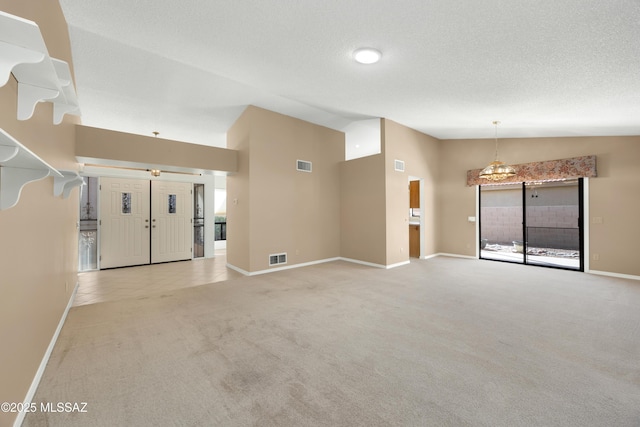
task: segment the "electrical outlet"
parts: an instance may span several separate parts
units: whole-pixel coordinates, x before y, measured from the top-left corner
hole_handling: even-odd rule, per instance
[[[598,261],[600,258],[599,259],[599,254],[595,253],[593,255],[592,253],[592,258],[594,261]]]

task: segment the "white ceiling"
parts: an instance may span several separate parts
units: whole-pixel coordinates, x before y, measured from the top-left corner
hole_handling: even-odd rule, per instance
[[[493,120],[501,120],[500,137],[532,137],[588,135],[640,135],[640,0],[321,0],[234,0],[60,0],[70,31],[77,90],[85,125],[148,135],[158,130],[161,137],[224,147],[226,132],[248,103],[340,130],[355,120],[385,117],[441,139],[493,138]],[[384,58],[376,65],[360,65],[350,57],[356,48],[368,46],[381,50]]]

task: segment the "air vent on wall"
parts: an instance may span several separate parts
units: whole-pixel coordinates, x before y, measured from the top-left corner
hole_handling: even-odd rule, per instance
[[[275,265],[286,264],[287,260],[287,255],[286,253],[283,253],[279,254],[273,254],[269,255],[269,264],[270,266]]]
[[[299,171],[308,172],[312,172],[312,163],[308,161],[301,160],[297,160],[297,164],[296,169]]]
[[[404,172],[405,170],[405,165],[404,161],[395,159],[394,166],[395,171]]]

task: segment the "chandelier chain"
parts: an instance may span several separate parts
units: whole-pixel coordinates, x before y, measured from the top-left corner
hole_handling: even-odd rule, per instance
[[[493,121],[493,123],[495,127],[495,161],[498,161],[498,124],[501,122],[497,121]]]

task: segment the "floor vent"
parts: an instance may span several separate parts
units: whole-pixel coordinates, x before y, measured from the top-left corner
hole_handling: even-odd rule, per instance
[[[299,171],[308,172],[312,172],[312,163],[308,161],[301,160],[297,160],[297,165],[296,169]]]
[[[287,255],[286,253],[283,253],[279,254],[273,254],[269,255],[269,265],[271,266],[275,265],[286,264],[287,262]]]
[[[405,170],[405,162],[401,160],[397,160],[396,158],[394,165],[394,167],[395,171],[404,172]]]

